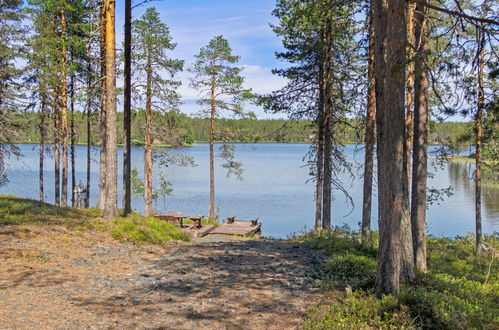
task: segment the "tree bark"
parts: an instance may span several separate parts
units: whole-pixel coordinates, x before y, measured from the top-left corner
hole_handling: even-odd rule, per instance
[[[54,188],[55,194],[55,205],[60,206],[60,143],[59,120],[59,91],[56,85],[54,88],[53,113],[53,120],[54,150],[54,170],[55,178],[54,182],[55,186]]]
[[[116,104],[116,77],[115,26],[115,0],[107,0],[105,13],[106,23],[105,27],[106,63],[105,89],[106,99],[106,161],[105,198],[104,217],[110,219],[117,216],[117,136],[116,125],[117,121]]]
[[[152,49],[148,49],[147,62],[147,73],[146,88],[146,106],[145,110],[146,114],[146,132],[145,137],[144,160],[144,171],[145,215],[147,216],[153,214],[153,201],[152,170],[153,165],[152,162],[152,121],[151,116],[152,82],[152,65],[151,58]]]
[[[374,19],[374,5],[373,0],[371,0],[369,18],[369,44],[368,67],[368,80],[367,103],[366,125],[365,136],[365,151],[364,170],[363,193],[363,201],[362,218],[361,231],[363,244],[370,245],[371,241],[371,222],[372,200],[373,171],[374,165],[374,160],[375,128],[376,104],[374,66]]]
[[[92,67],[90,57],[91,53],[89,48],[89,59],[87,65],[87,75],[88,73],[87,82],[87,91],[88,95],[87,100],[87,145],[86,166],[86,192],[85,207],[88,208],[90,207],[90,198],[91,176],[91,122],[92,94],[93,96],[92,89]]]
[[[475,210],[476,232],[476,254],[481,254],[483,248],[482,243],[483,234],[482,231],[481,206],[481,178],[482,156],[482,150],[484,130],[483,123],[484,93],[484,84],[483,80],[485,60],[484,59],[484,52],[483,47],[485,46],[484,31],[479,32],[479,38],[478,42],[480,43],[479,47],[478,62],[478,85],[477,106],[477,110],[475,118],[476,149],[475,154],[476,165],[475,176]]]
[[[106,175],[107,171],[106,154],[107,139],[106,134],[106,128],[107,118],[106,113],[107,109],[106,102],[106,88],[105,84],[106,76],[106,8],[107,4],[106,0],[100,0],[100,10],[99,35],[100,51],[101,87],[100,91],[101,93],[101,103],[99,135],[100,149],[99,172],[99,202],[98,207],[103,210],[105,206],[106,191]]]
[[[209,143],[210,155],[210,198],[209,213],[209,217],[210,221],[215,221],[215,215],[214,211],[215,205],[215,188],[214,165],[214,150],[215,128],[215,77],[214,73],[212,77],[211,96],[211,103],[210,126],[210,139]]]
[[[45,126],[46,106],[46,102],[45,95],[46,94],[42,93],[42,97],[40,113],[40,122],[39,129],[40,133],[39,156],[39,200],[44,203],[44,163],[45,141]]]
[[[427,272],[426,241],[426,207],[427,199],[426,195],[427,187],[427,163],[428,157],[427,153],[428,141],[428,100],[429,78],[427,64],[427,60],[429,48],[429,23],[426,16],[427,10],[425,6],[418,4],[416,8],[415,21],[415,39],[419,41],[415,64],[415,83],[414,85],[415,93],[414,132],[413,154],[412,190],[411,209],[411,217],[414,259],[416,271],[423,272]]]
[[[407,186],[410,187],[411,169],[411,151],[414,126],[413,120],[414,112],[414,58],[415,53],[414,49],[415,45],[415,38],[414,19],[415,3],[409,3],[408,6],[407,29],[407,49],[406,84],[406,127],[405,148],[406,162],[405,160],[406,167],[405,169],[407,181]]]
[[[381,0],[376,2],[375,11],[375,57],[376,105],[378,180],[378,197],[379,229],[380,233],[376,280],[377,293],[399,294],[400,285],[401,253],[401,236],[400,230],[402,218],[404,214],[404,187],[405,183],[404,170],[405,110],[405,94],[406,38],[407,30],[406,26],[407,2],[402,0],[397,1]]]
[[[64,5],[61,8],[61,42],[62,46],[61,51],[61,124],[62,146],[62,187],[61,206],[67,206],[68,189],[68,135],[67,112],[67,53],[66,48],[67,28]]]
[[[409,283],[415,279],[414,258],[412,233],[412,229],[410,215],[410,189],[411,151],[413,130],[414,80],[414,52],[413,48],[414,42],[414,4],[410,2],[407,8],[407,55],[408,59],[406,67],[406,109],[405,126],[404,157],[404,213],[401,224],[401,245],[402,249],[401,262],[401,281]]]
[[[75,142],[76,136],[74,120],[74,77],[72,74],[70,85],[70,106],[71,110],[70,125],[70,132],[71,154],[71,188],[72,186],[71,195],[71,201],[73,208],[75,205],[75,195],[76,179],[75,148]]]
[[[316,205],[315,228],[316,232],[322,229],[322,212],[323,190],[324,178],[323,180],[324,158],[324,88],[323,69],[322,60],[319,66],[319,76],[318,80],[319,92],[319,96],[317,114],[317,133],[316,142],[317,146],[316,163]]]
[[[125,24],[124,31],[125,35],[124,42],[124,134],[123,159],[123,207],[125,216],[131,212],[131,25],[132,17],[131,0],[125,0]]]
[[[331,189],[332,171],[332,90],[332,30],[330,18],[327,18],[326,23],[325,35],[324,58],[324,114],[325,118],[324,123],[324,169],[323,200],[322,223],[324,229],[331,229],[331,205],[332,193]]]

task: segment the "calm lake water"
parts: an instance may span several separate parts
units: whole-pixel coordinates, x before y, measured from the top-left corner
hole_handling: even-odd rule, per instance
[[[244,219],[258,217],[263,224],[263,235],[282,238],[292,233],[312,228],[314,221],[314,183],[309,181],[309,171],[303,160],[310,146],[303,144],[266,144],[236,144],[236,157],[244,166],[244,180],[239,181],[232,177],[228,179],[220,165],[216,167],[216,201],[221,218],[231,215]],[[429,233],[435,236],[445,236],[452,237],[474,231],[474,183],[472,179],[473,164],[454,162],[440,166],[432,163],[430,169],[433,174],[428,187],[439,189],[453,187],[453,195],[429,207],[427,217]],[[198,144],[194,146],[173,151],[192,156],[197,163],[197,167],[181,167],[155,168],[156,173],[162,171],[173,184],[173,193],[164,200],[160,197],[155,208],[160,212],[181,211],[188,214],[208,214],[209,194],[209,153],[207,144]],[[8,166],[9,182],[0,188],[0,193],[16,195],[34,199],[38,199],[38,145],[19,145],[24,157],[18,160],[10,159]],[[362,193],[362,179],[352,178],[343,172],[340,176],[353,200],[354,206],[349,205],[341,192],[335,190],[332,210],[334,226],[346,224],[357,230],[361,217]],[[499,190],[484,190],[482,208],[484,233],[499,231]],[[361,178],[363,155],[362,146],[348,145],[345,150],[349,160],[353,164],[352,171],[357,177]],[[53,160],[47,155],[45,166],[45,186],[46,202],[54,202],[54,187]],[[96,206],[98,194],[98,148],[92,148],[92,170],[91,205]],[[76,148],[77,158],[76,169],[77,181],[86,181],[86,147],[80,145]],[[142,174],[143,164],[143,149],[134,147],[132,154],[132,166]],[[140,212],[143,210],[143,198],[133,197],[133,208]],[[373,227],[377,228],[377,207],[375,196],[373,206]],[[121,147],[119,153],[119,181],[121,194]],[[429,147],[432,152],[437,147]]]

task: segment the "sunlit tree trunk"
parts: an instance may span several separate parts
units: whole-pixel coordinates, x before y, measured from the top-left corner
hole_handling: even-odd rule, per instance
[[[324,58],[324,114],[325,118],[324,123],[324,173],[323,196],[323,201],[322,224],[324,229],[331,229],[331,205],[332,193],[331,189],[332,171],[332,90],[332,29],[330,20],[327,18],[325,33]]]
[[[212,77],[211,96],[211,103],[210,126],[210,139],[209,143],[210,153],[210,196],[209,215],[209,219],[214,222],[215,216],[214,210],[215,206],[215,188],[214,165],[214,150],[215,128],[215,73]]]
[[[131,32],[131,25],[132,17],[131,0],[125,0],[125,20],[124,35],[125,33],[124,42],[124,133],[123,158],[123,207],[125,216],[131,212]]]
[[[67,109],[67,53],[66,49],[67,27],[64,6],[64,4],[61,9],[61,45],[62,43],[61,52],[61,121],[62,151],[62,187],[61,206],[67,206],[67,200],[68,194],[67,190],[68,186],[68,138]]]
[[[108,219],[113,218],[117,216],[117,138],[116,125],[117,121],[116,104],[116,61],[115,38],[115,0],[106,0],[105,14],[106,22],[105,27],[106,63],[105,88],[106,100],[105,104],[106,110],[106,168],[105,191],[106,195],[105,200],[104,217]]]
[[[426,195],[427,185],[427,170],[428,124],[428,98],[429,78],[427,64],[427,60],[429,48],[429,23],[426,16],[427,10],[423,5],[418,4],[416,9],[415,20],[415,38],[418,42],[417,55],[415,63],[415,78],[414,89],[415,95],[414,128],[412,185],[411,216],[415,269],[424,273],[427,269],[426,244],[426,205],[427,199]]]
[[[369,245],[371,241],[371,222],[372,200],[373,175],[374,161],[375,127],[375,116],[376,110],[374,64],[374,37],[373,0],[371,0],[369,18],[369,44],[368,67],[368,80],[367,105],[365,139],[365,158],[364,165],[363,198],[362,220],[361,227],[362,240],[363,244]]]
[[[145,215],[149,215],[153,214],[153,204],[152,169],[153,165],[152,160],[152,125],[151,112],[152,90],[152,65],[151,58],[152,49],[148,49],[146,75],[147,73],[146,88],[146,106],[145,110],[146,114],[146,132],[145,137],[144,160],[144,175],[145,209]]]
[[[101,0],[100,3],[99,38],[100,50],[100,64],[101,90],[100,88],[101,96],[101,109],[100,113],[99,136],[100,148],[99,173],[99,203],[98,205],[100,209],[104,209],[105,205],[106,191],[106,175],[107,171],[106,162],[106,148],[107,144],[106,135],[106,128],[107,118],[106,113],[107,109],[106,104],[106,87],[105,83],[106,77],[106,0]]]
[[[404,187],[405,183],[404,168],[405,114],[405,69],[406,63],[407,5],[406,1],[395,1],[382,0],[376,1],[375,12],[375,50],[376,110],[378,181],[378,193],[379,243],[376,282],[377,294],[387,293],[398,294],[400,287],[401,253],[401,235],[400,230],[402,218],[404,214]]]

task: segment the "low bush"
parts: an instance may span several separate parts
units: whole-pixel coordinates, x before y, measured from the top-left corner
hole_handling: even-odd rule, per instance
[[[171,240],[181,240],[186,241],[190,240],[190,236],[182,231],[174,225],[154,217],[144,217],[137,215],[133,215],[126,218],[118,218],[108,221],[96,219],[86,223],[84,227],[109,232],[116,240],[132,242],[136,244],[141,244],[145,243],[154,244],[161,244]]]
[[[332,231],[309,234],[294,240],[301,240],[322,251],[329,257],[323,266],[320,282],[324,288],[340,288],[350,285],[355,291],[350,295],[338,294],[333,302],[322,301],[307,314],[306,329],[380,328],[467,329],[499,329],[499,286],[498,257],[499,239],[495,236],[489,236],[484,239],[487,247],[485,255],[475,256],[474,235],[453,239],[441,238],[429,238],[428,243],[428,260],[429,272],[419,275],[415,283],[403,285],[399,296],[376,297],[374,290],[376,266],[376,249],[366,248],[360,244],[358,234],[338,229]]]

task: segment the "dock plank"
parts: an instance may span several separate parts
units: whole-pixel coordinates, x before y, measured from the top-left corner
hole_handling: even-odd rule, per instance
[[[208,234],[215,234],[234,235],[247,236],[251,234],[259,231],[261,227],[261,222],[256,225],[251,225],[251,221],[234,220],[234,222],[230,224],[227,223],[223,224],[212,231]]]

